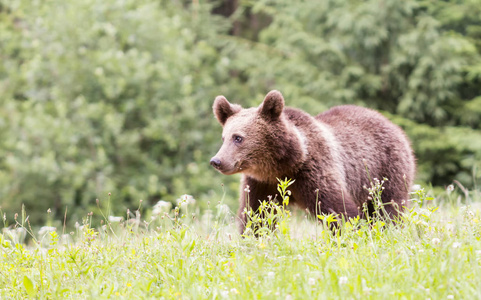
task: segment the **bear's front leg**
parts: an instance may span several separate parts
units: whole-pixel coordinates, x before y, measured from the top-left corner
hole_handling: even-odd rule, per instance
[[[277,193],[277,185],[258,181],[244,174],[241,181],[240,192],[240,200],[239,198],[240,205],[238,215],[240,221],[239,228],[241,234],[243,234],[247,223],[247,217],[245,209],[247,208],[247,212],[252,209],[253,212],[256,213],[260,206],[261,201],[275,198]]]

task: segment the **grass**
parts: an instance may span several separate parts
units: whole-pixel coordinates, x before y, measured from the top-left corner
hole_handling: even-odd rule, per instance
[[[172,210],[166,205],[157,207],[156,215],[144,221],[141,216],[123,221],[106,217],[106,225],[91,228],[89,215],[73,233],[60,234],[53,228],[45,228],[35,235],[25,223],[26,215],[22,214],[15,228],[5,228],[1,237],[0,299],[64,299],[68,298],[83,299],[146,299],[306,299],[310,298],[327,299],[468,299],[479,298],[481,294],[481,222],[480,203],[472,200],[472,194],[466,194],[466,198],[458,199],[448,190],[439,209],[436,199],[431,201],[422,191],[418,192],[409,212],[405,216],[402,225],[386,224],[381,220],[352,220],[342,225],[342,234],[333,232],[300,211],[281,213],[276,222],[283,225],[273,231],[263,231],[257,239],[251,235],[244,237],[237,235],[232,213],[222,204],[201,214],[192,214],[196,205],[186,197],[183,205]],[[23,241],[24,235],[32,235],[32,241],[27,246]],[[169,214],[162,213],[162,206]]]

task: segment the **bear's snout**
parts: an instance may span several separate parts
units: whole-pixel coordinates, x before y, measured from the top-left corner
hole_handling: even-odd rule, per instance
[[[213,167],[217,169],[221,166],[221,162],[218,158],[214,157],[210,160],[210,163]]]

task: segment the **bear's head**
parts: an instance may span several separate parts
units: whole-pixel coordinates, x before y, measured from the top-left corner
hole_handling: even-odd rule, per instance
[[[298,136],[294,134],[283,113],[284,107],[284,98],[279,91],[273,90],[267,94],[259,107],[244,109],[239,105],[229,103],[224,96],[216,97],[213,107],[214,115],[223,127],[222,139],[223,143],[219,151],[210,161],[211,165],[224,174],[229,175],[241,172],[260,180],[275,180],[275,176],[280,176],[284,169],[290,166],[291,162],[296,161],[293,157],[299,154],[300,148]]]

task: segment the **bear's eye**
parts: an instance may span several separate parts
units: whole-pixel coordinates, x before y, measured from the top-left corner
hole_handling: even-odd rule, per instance
[[[238,144],[242,143],[243,139],[241,136],[235,135],[234,134],[233,139],[234,143]]]

